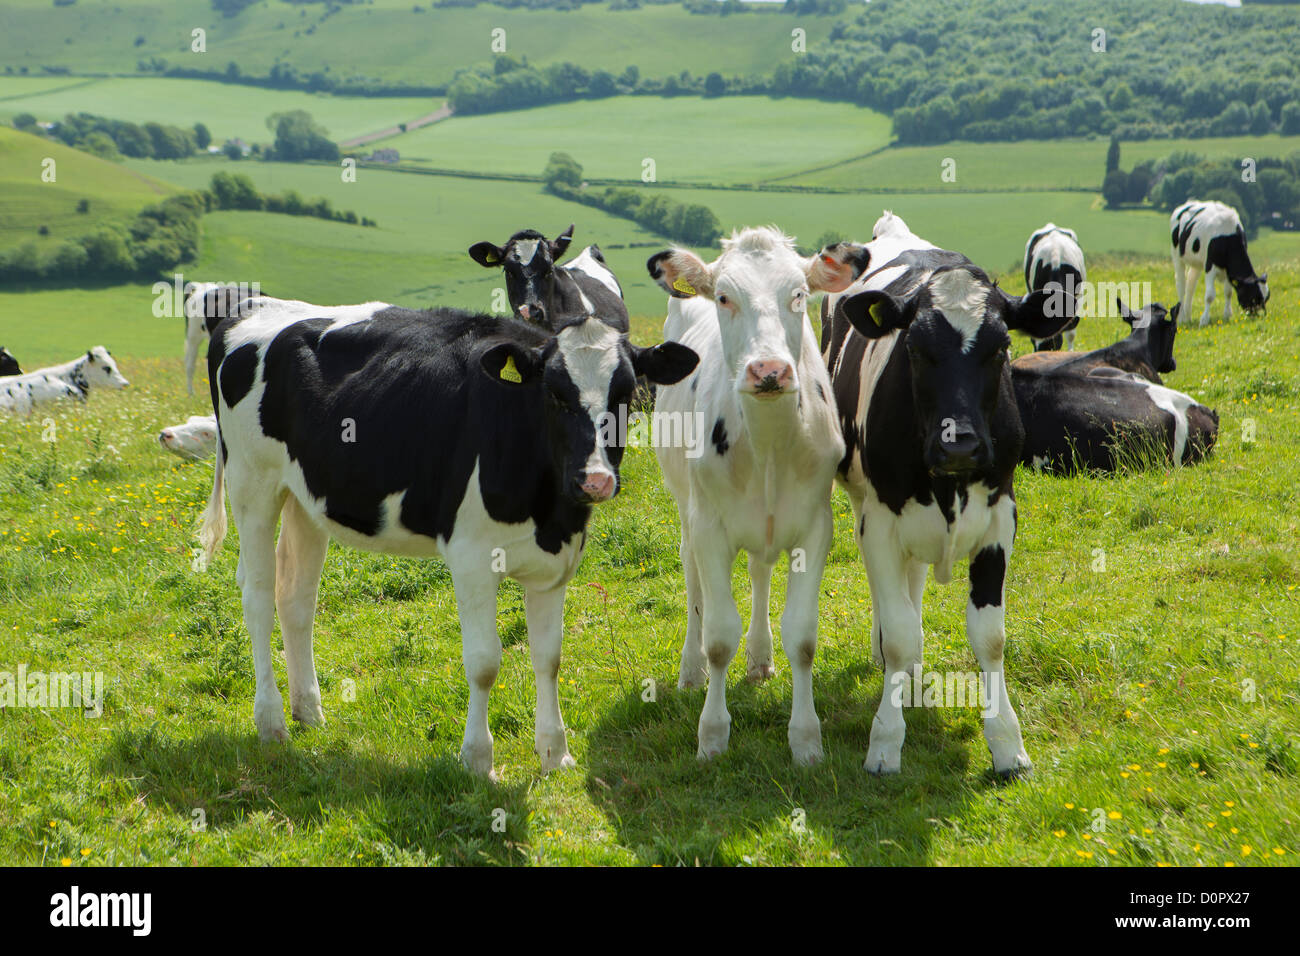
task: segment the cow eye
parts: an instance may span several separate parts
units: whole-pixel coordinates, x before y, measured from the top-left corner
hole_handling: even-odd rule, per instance
[[[729,298],[725,295],[719,295],[717,300],[719,304],[725,306],[730,304]]]

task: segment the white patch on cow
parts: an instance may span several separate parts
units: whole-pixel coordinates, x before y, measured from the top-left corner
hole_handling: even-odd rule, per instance
[[[936,274],[930,279],[929,286],[932,302],[948,322],[963,338],[962,351],[969,351],[984,321],[989,290],[989,286],[964,269],[954,269]]]
[[[1173,459],[1175,465],[1181,465],[1186,447],[1189,432],[1188,411],[1196,402],[1190,396],[1159,385],[1152,384],[1134,374],[1131,379],[1145,386],[1148,395],[1154,404],[1171,415],[1174,420],[1174,436]]]
[[[592,255],[589,245],[575,258],[562,267],[570,271],[580,272],[598,281],[615,294],[622,297],[622,292],[612,272]]]
[[[326,329],[326,333],[372,318],[378,312],[391,307],[388,303],[376,301],[347,306],[323,307],[300,301],[260,297],[246,301],[245,307],[251,314],[226,331],[224,342],[226,355],[245,344],[252,342],[259,344],[261,354],[279,332],[297,322],[313,319],[331,319],[331,325]]]
[[[619,333],[598,319],[590,318],[580,324],[570,326],[562,330],[557,337],[558,348],[570,377],[578,391],[581,404],[591,418],[596,434],[600,433],[600,418],[607,410],[611,380],[620,360]],[[593,470],[614,473],[600,442],[596,442],[586,464],[588,474]]]
[[[908,558],[933,566],[936,581],[943,585],[951,582],[953,561],[969,554],[988,530],[991,510],[987,502],[993,489],[979,484],[973,484],[968,487],[968,496],[964,507],[954,515],[953,524],[948,524],[939,506],[934,502],[922,505],[914,499],[907,500],[898,519],[898,543]]]
[[[526,265],[531,263],[536,255],[541,241],[537,239],[515,240],[515,252],[520,262]]]

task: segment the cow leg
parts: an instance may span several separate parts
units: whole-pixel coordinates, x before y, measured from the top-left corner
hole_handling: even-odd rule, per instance
[[[968,640],[980,665],[985,693],[984,710],[984,732],[992,756],[995,772],[1008,778],[1030,771],[1032,765],[1025,751],[1018,719],[1007,694],[1003,656],[1005,641],[1005,572],[1011,552],[1014,533],[1013,503],[1007,495],[995,505],[989,532],[971,554],[970,575],[971,590],[966,611]]]
[[[1173,259],[1174,273],[1177,301],[1187,304],[1185,296],[1186,291],[1187,273],[1186,268],[1182,262],[1176,244],[1172,252]]]
[[[206,332],[203,316],[186,318],[185,362],[185,369],[188,394],[193,395],[194,391],[193,382],[197,360],[198,351]]]
[[[1064,346],[1067,351],[1074,351],[1077,328],[1075,329],[1071,329],[1063,333]]]
[[[928,572],[928,566],[919,562],[909,562],[907,571],[908,585],[908,594],[916,615],[918,628],[922,643],[922,655],[924,650],[923,610],[922,606],[924,589]]]
[[[544,772],[575,766],[568,750],[565,728],[558,701],[558,672],[560,664],[563,629],[563,612],[567,586],[563,585],[546,591],[528,589],[525,593],[525,608],[530,649],[536,685],[535,746]]]
[[[488,698],[499,671],[502,649],[496,625],[498,576],[485,567],[469,569],[452,567],[452,576],[462,634],[462,657],[469,688],[469,699],[463,741],[460,755],[462,762],[470,771],[495,779],[493,771],[493,738],[488,725]]]
[[[750,554],[748,560],[752,596],[750,624],[745,636],[747,667],[747,679],[753,682],[761,682],[775,675],[770,614],[770,589],[773,564],[764,564],[758,556]]]
[[[795,764],[812,765],[820,762],[824,757],[819,720],[813,702],[812,669],[817,643],[818,607],[820,587],[833,534],[833,518],[828,500],[813,520],[802,546],[804,550],[804,568],[796,571],[792,555],[781,629],[783,648],[791,667],[792,683],[792,705],[788,733],[788,740]]]
[[[319,583],[330,535],[311,521],[296,497],[290,494],[281,512],[281,529],[276,555],[276,603],[285,649],[292,718],[311,727],[325,722],[314,658],[312,633]]]
[[[880,615],[875,611],[879,606],[875,592],[872,586],[870,575],[868,575],[868,587],[872,611],[871,632],[871,649],[873,662],[880,666],[884,665],[883,647],[881,637]],[[853,522],[854,536],[864,560],[866,556],[865,543],[863,539],[865,531],[865,513],[862,506],[856,501],[852,503],[853,511]]]
[[[1201,327],[1208,325],[1211,320],[1211,309],[1215,296],[1215,276],[1213,271],[1207,271],[1205,278],[1206,288],[1204,300],[1205,306],[1200,322]]]
[[[872,774],[897,773],[901,768],[901,749],[906,735],[902,709],[904,685],[920,673],[922,662],[922,639],[920,615],[911,598],[911,562],[902,554],[895,541],[892,522],[883,517],[875,521],[868,519],[862,547],[873,599],[873,626],[878,626],[885,673],[880,704],[873,720],[865,769]]]
[[[234,521],[239,533],[240,549],[237,578],[241,593],[245,623],[251,639],[256,686],[254,704],[254,723],[262,740],[288,740],[288,734],[283,708],[283,700],[276,683],[271,652],[271,638],[275,616],[276,560],[275,525],[286,492],[250,486],[237,469],[227,468],[226,478]]]
[[[726,688],[727,670],[738,648],[741,636],[741,621],[731,589],[731,573],[737,553],[730,548],[722,528],[707,516],[694,511],[691,516],[694,552],[704,604],[708,611],[702,623],[703,647],[709,670],[707,693],[698,728],[698,758],[708,759],[724,752],[728,747],[730,719],[726,706]]]
[[[703,647],[702,628],[704,601],[695,557],[688,532],[688,515],[683,511],[679,511],[682,534],[680,554],[685,578],[688,616],[686,633],[681,654],[678,685],[679,689],[702,686],[707,679],[707,666]]]
[[[1224,298],[1224,322],[1230,321],[1231,316],[1233,295],[1235,291],[1228,279],[1226,271],[1222,270],[1216,270],[1223,288]]]

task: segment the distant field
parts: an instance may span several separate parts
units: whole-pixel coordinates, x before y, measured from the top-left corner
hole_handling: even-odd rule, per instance
[[[299,109],[309,112],[338,141],[381,129],[428,114],[441,106],[442,99],[336,97],[324,94],[273,90],[195,80],[152,77],[103,79],[71,84],[66,76],[52,90],[46,78],[0,77],[0,119],[8,120],[20,113],[32,113],[38,120],[59,121],[68,113],[86,112],[139,123],[153,121],[190,128],[196,121],[205,123],[218,145],[225,139],[238,136],[249,142],[267,142],[274,138],[264,123],[271,113]]]
[[[214,12],[207,0],[134,0],[55,7],[47,0],[9,0],[0,11],[0,65],[39,71],[43,65],[66,66],[74,71],[135,72],[138,60],[159,56],[173,65],[221,70],[233,60],[245,74],[265,75],[278,59],[306,73],[327,67],[336,77],[367,76],[390,82],[426,85],[448,84],[458,69],[492,61],[492,29],[505,29],[508,53],[539,65],[566,60],[619,73],[634,63],[646,77],[715,70],[725,74],[769,73],[778,61],[792,59],[791,30],[796,25],[806,31],[809,51],[826,38],[837,18],[754,13],[730,17],[692,16],[676,5],[617,12],[598,6],[584,6],[580,12],[514,10],[488,5],[467,9],[435,9],[407,0],[381,0],[363,5],[346,5],[330,16],[326,4],[259,3],[229,20]],[[196,26],[207,29],[207,53],[190,53],[191,32]]]
[[[881,148],[891,140],[891,120],[883,114],[846,104],[770,97],[676,98],[625,96],[590,102],[568,103],[515,112],[453,118],[376,144],[398,148],[404,161],[442,168],[539,175],[552,151],[570,152],[590,177],[642,181],[643,159],[654,159],[658,181],[745,183],[790,174],[814,164],[836,162]],[[811,147],[806,131],[816,131]]]
[[[52,242],[83,234],[101,222],[126,220],[142,207],[174,191],[174,187],[159,180],[55,142],[0,126],[0,248],[19,245],[29,240]],[[55,161],[53,182],[42,181],[43,162],[47,157]],[[89,199],[88,213],[77,213],[76,208],[80,199]],[[50,234],[46,240],[37,234],[41,225],[47,226]]]
[[[803,171],[771,179],[790,184],[872,189],[895,188],[973,190],[1067,189],[1080,188],[1100,190],[1109,140],[1093,139],[983,143],[957,142],[925,147],[894,147],[855,161],[825,169]],[[1240,157],[1282,157],[1300,150],[1300,136],[1269,135],[1204,139],[1166,139],[1122,143],[1120,166],[1126,170],[1147,159],[1159,159],[1184,149],[1209,158]],[[956,161],[956,182],[950,185],[941,180],[942,163],[949,158]]]

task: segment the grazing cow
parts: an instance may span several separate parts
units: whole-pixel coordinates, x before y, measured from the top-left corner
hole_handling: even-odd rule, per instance
[[[85,400],[91,387],[123,388],[130,384],[122,375],[108,350],[102,346],[96,346],[77,359],[58,365],[23,374],[0,379],[0,410],[29,415],[37,406],[64,399]]]
[[[164,428],[158,435],[159,442],[163,448],[182,458],[197,460],[204,460],[214,455],[218,439],[216,418],[212,416],[190,416],[185,423]]]
[[[469,250],[469,255],[484,268],[503,268],[510,305],[520,317],[551,331],[558,317],[577,314],[595,314],[618,332],[626,333],[629,328],[627,311],[620,286],[596,245],[587,246],[575,259],[557,268],[556,264],[571,243],[574,227],[572,223],[556,240],[550,241],[534,230],[517,231],[501,248],[487,241],[475,243]]]
[[[1051,283],[1064,290],[1067,314],[1072,318],[1062,332],[1043,340],[1035,340],[1035,351],[1059,350],[1064,342],[1068,350],[1073,351],[1078,319],[1076,311],[1076,301],[1086,277],[1084,256],[1075,232],[1049,222],[1032,234],[1026,245],[1024,261],[1026,291],[1033,292],[1044,289]]]
[[[1017,718],[1006,692],[1003,667],[1005,574],[1016,528],[1013,476],[1024,436],[1007,366],[1008,329],[1044,339],[1056,333],[1067,319],[1053,314],[1048,291],[1017,297],[1006,294],[964,256],[938,248],[911,233],[902,219],[887,211],[877,222],[869,245],[870,271],[843,294],[828,296],[823,306],[823,355],[831,376],[846,449],[837,476],[854,504],[856,536],[866,568],[873,609],[872,652],[885,669],[884,690],[871,732],[865,769],[874,774],[898,772],[905,731],[901,695],[906,681],[920,680],[923,641],[921,602],[928,565],[939,583],[949,583],[955,560],[970,555],[970,593],[966,611],[967,638],[980,664],[987,696],[984,730],[996,772],[1008,777],[1030,769]]]
[[[1133,312],[1120,300],[1118,307],[1121,318],[1132,327],[1130,334],[1112,345],[1082,353],[1050,352],[1036,352],[1021,356],[1012,362],[1013,375],[1017,369],[1045,373],[1051,371],[1082,373],[1099,366],[1107,366],[1135,374],[1155,384],[1162,384],[1161,374],[1176,371],[1177,364],[1172,352],[1178,328],[1179,302],[1169,311],[1158,303],[1151,303],[1138,312]]]
[[[0,377],[14,376],[23,374],[17,360],[6,348],[0,347]]]
[[[684,447],[657,446],[657,455],[679,512],[688,615],[678,686],[695,686],[707,678],[708,689],[698,728],[698,756],[704,760],[727,750],[730,720],[726,705],[726,672],[741,639],[741,622],[731,591],[731,571],[740,550],[747,552],[753,600],[747,646],[749,679],[763,679],[774,674],[769,606],[770,574],[782,552],[789,553],[790,572],[781,638],[793,675],[793,696],[788,738],[795,762],[809,765],[823,758],[820,725],[812,699],[811,667],[816,649],[819,587],[833,532],[830,495],[835,469],[843,452],[827,377],[806,312],[806,298],[812,291],[845,289],[867,264],[864,247],[840,242],[807,259],[796,254],[792,241],[772,228],[746,229],[723,241],[723,253],[709,265],[687,250],[669,249],[648,259],[649,272],[671,296],[665,330],[701,356],[699,371],[689,382],[659,390],[655,413],[711,425],[711,449],[693,458]]]
[[[238,314],[240,304],[248,299],[262,294],[259,287],[218,283],[192,283],[188,289],[184,308],[186,320],[185,369],[188,394],[194,394],[193,379],[200,345],[223,319]]]
[[[1106,365],[1041,369],[1012,363],[1012,380],[1026,435],[1020,460],[1034,469],[1070,473],[1080,469],[1110,473],[1125,467],[1146,467],[1158,459],[1178,465],[1193,464],[1205,458],[1214,446],[1218,429],[1218,415],[1185,394],[1157,384],[1137,374]]]
[[[1215,297],[1215,283],[1227,281],[1235,291],[1240,305],[1248,313],[1263,311],[1270,295],[1266,273],[1257,276],[1248,256],[1245,233],[1237,210],[1221,202],[1189,200],[1175,209],[1171,216],[1172,253],[1178,299],[1188,309],[1201,272],[1206,274],[1205,308],[1199,323],[1202,328],[1210,322],[1210,309]],[[1231,296],[1224,291],[1224,320],[1231,316]]]
[[[225,488],[241,541],[238,570],[245,620],[253,644],[256,687],[253,721],[262,739],[287,739],[282,699],[273,674],[270,639],[275,613],[280,613],[293,718],[312,725],[324,721],[310,637],[319,581],[329,539],[371,551],[425,557],[441,554],[449,566],[459,609],[469,700],[461,757],[467,768],[486,775],[492,772],[492,738],[487,721],[488,695],[497,677],[502,649],[495,618],[497,588],[505,576],[522,583],[537,690],[535,743],[545,769],[571,765],[556,693],[565,590],[582,557],[591,506],[616,494],[623,441],[606,416],[630,397],[637,372],[664,384],[677,381],[695,368],[696,354],[675,342],[640,349],[595,316],[570,317],[553,334],[518,320],[453,310],[412,311],[380,303],[328,308],[261,297],[247,301],[240,316],[224,320],[213,333],[207,361],[220,438],[214,483],[200,533],[205,566],[225,537]]]

